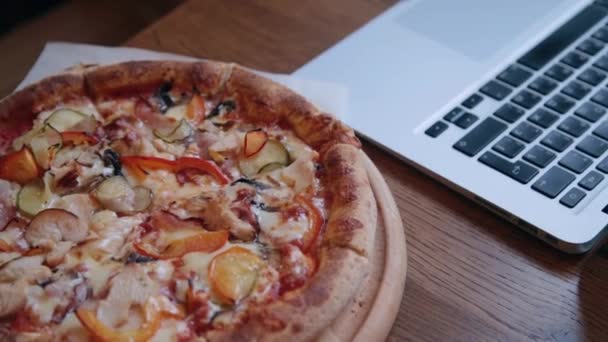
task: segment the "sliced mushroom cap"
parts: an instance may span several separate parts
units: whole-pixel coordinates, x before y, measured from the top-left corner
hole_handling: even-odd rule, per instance
[[[6,317],[15,313],[19,310],[25,305],[26,299],[25,290],[27,286],[23,281],[16,281],[18,282],[0,284],[0,318]]]
[[[39,246],[53,248],[58,241],[69,241],[77,243],[83,241],[87,237],[88,231],[88,226],[74,214],[68,211],[61,209],[47,209],[38,213],[31,221],[26,229],[25,236],[26,240],[33,246]]]

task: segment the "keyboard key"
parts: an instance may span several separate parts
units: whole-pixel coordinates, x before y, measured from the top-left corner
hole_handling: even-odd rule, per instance
[[[478,117],[470,113],[466,112],[460,116],[459,117],[455,122],[454,120],[454,124],[461,128],[465,129],[469,127],[478,120]]]
[[[608,71],[608,55],[604,55],[598,59],[593,65],[596,67],[605,71]]]
[[[598,170],[604,173],[608,173],[608,157],[607,157],[601,161],[596,167]]]
[[[457,107],[453,109],[449,112],[449,113],[444,116],[444,120],[449,121],[447,122],[453,123],[463,114],[466,112],[461,108]]]
[[[452,146],[457,150],[469,156],[474,156],[503,132],[507,127],[507,125],[491,117],[488,117],[474,128],[456,143]]]
[[[574,117],[568,117],[562,121],[558,127],[558,129],[571,135],[575,137],[580,137],[583,133],[589,129],[590,125],[587,123]]]
[[[561,62],[575,68],[579,68],[587,62],[589,58],[586,56],[582,54],[575,52],[569,52],[568,54],[561,59]]]
[[[498,79],[502,81],[515,87],[519,86],[529,79],[531,77],[532,73],[521,67],[517,65],[512,65],[504,71],[498,75]]]
[[[605,140],[608,140],[608,121],[603,121],[593,132],[593,134],[602,138]]]
[[[569,184],[573,182],[576,177],[572,174],[557,166],[553,166],[544,174],[532,185],[532,189],[533,189],[550,198],[554,198],[566,188]]]
[[[539,76],[532,82],[528,85],[529,88],[538,92],[544,95],[548,94],[555,89],[558,85],[558,83],[548,78],[541,76]]]
[[[608,43],[608,29],[604,27],[605,28],[601,28],[595,32],[592,36],[592,37],[597,39],[606,43]]]
[[[546,136],[541,140],[541,144],[554,150],[558,152],[563,152],[566,148],[572,144],[573,139],[563,134],[556,131],[552,131]]]
[[[578,100],[582,99],[584,97],[591,91],[591,87],[580,82],[576,81],[572,81],[562,89],[561,92],[574,98]]]
[[[544,128],[548,128],[549,127],[558,120],[559,116],[555,114],[544,108],[538,108],[532,115],[528,117],[528,120]]]
[[[591,102],[586,102],[575,111],[575,115],[583,118],[591,122],[596,122],[606,113],[606,109],[595,104]]]
[[[592,101],[601,105],[605,107],[608,107],[608,90],[604,89],[599,89],[593,96],[591,99]]]
[[[576,206],[586,195],[587,194],[583,191],[577,188],[572,188],[560,199],[559,203],[567,207],[568,208],[572,208]]]
[[[560,64],[555,64],[545,72],[545,76],[546,75],[558,81],[563,81],[565,80],[572,75],[573,71],[573,70],[567,67]]]
[[[473,108],[483,101],[483,97],[480,95],[475,93],[475,94],[472,95],[464,101],[462,103],[463,106],[469,109],[471,109]]]
[[[608,148],[608,143],[604,141],[590,135],[584,138],[576,147],[580,151],[581,151],[592,157],[597,158],[601,156]]]
[[[598,40],[592,39],[588,39],[578,45],[577,49],[586,53],[593,56],[597,54],[598,52],[602,50],[605,45],[606,44]]]
[[[523,159],[537,166],[542,168],[546,167],[549,163],[555,159],[556,154],[540,146],[536,145],[525,154],[524,153]]]
[[[493,146],[493,150],[498,152],[503,155],[509,158],[512,158],[519,154],[525,147],[524,144],[508,136],[505,136],[497,143]]]
[[[542,134],[542,130],[539,128],[527,122],[521,122],[517,127],[510,132],[511,135],[518,138],[523,141],[529,143],[533,141]]]
[[[494,114],[496,116],[510,123],[517,121],[520,117],[524,115],[525,111],[522,109],[510,103],[506,103],[498,109]]]
[[[557,112],[561,114],[565,113],[569,110],[575,105],[574,101],[560,94],[555,94],[550,100],[545,103],[545,106],[556,111]]]
[[[541,96],[535,94],[529,91],[524,89],[525,90],[520,91],[516,96],[511,99],[511,101],[525,108],[529,109],[533,107],[541,100]]]
[[[606,16],[606,13],[594,6],[587,6],[563,25],[525,54],[519,61],[523,64],[533,69],[537,70],[541,68],[586,32],[592,27]]]
[[[594,68],[588,68],[578,76],[578,79],[587,83],[591,85],[595,86],[602,82],[606,77],[606,74]]]
[[[447,124],[441,121],[438,121],[426,130],[425,133],[427,135],[434,138],[439,136],[442,133],[448,128]]]
[[[492,152],[487,151],[479,159],[480,162],[498,171],[523,184],[527,183],[535,177],[538,173],[539,170],[521,161],[511,162],[503,158]]]
[[[480,92],[495,99],[499,101],[502,100],[512,92],[511,88],[494,80],[493,80],[484,85],[480,90]]]
[[[586,190],[592,191],[604,178],[604,176],[598,172],[593,170],[588,173],[585,176],[578,184],[580,186]]]
[[[570,151],[559,161],[559,165],[564,167],[578,174],[582,173],[585,170],[593,163],[593,160],[576,151]]]

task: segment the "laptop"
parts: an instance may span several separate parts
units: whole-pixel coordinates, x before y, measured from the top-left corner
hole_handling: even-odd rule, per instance
[[[507,219],[531,234],[568,253],[584,253],[599,240],[608,223],[608,110],[608,1],[570,0],[411,0],[400,2],[299,69],[298,76],[342,83],[350,88],[348,114],[344,120],[362,136]]]

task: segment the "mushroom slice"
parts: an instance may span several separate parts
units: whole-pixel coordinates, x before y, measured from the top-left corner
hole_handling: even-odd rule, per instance
[[[38,247],[46,247],[53,248],[58,241],[69,241],[77,243],[86,239],[88,232],[88,226],[74,214],[68,211],[61,209],[47,209],[38,213],[31,221],[25,231],[25,239],[32,245]]]

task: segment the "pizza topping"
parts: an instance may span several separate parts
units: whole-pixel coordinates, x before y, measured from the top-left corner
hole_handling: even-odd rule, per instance
[[[222,185],[228,183],[228,177],[213,163],[204,159],[187,157],[178,158],[177,160],[171,160],[153,157],[135,156],[123,156],[121,159],[122,164],[131,170],[137,179],[142,179],[146,177],[146,172],[153,170],[167,170],[175,173],[185,169],[193,169],[211,175]]]
[[[54,129],[59,132],[63,132],[68,130],[74,127],[82,121],[88,117],[89,115],[67,108],[57,110],[51,114],[45,122],[48,125]]]
[[[59,134],[64,144],[81,145],[85,144],[92,145],[98,143],[98,139],[94,136],[84,132],[76,131],[66,131]]]
[[[113,175],[118,176],[122,175],[122,165],[120,160],[120,156],[114,151],[110,149],[106,149],[103,153],[103,157],[104,165],[110,167],[112,167],[113,171]]]
[[[17,151],[6,155],[0,158],[0,178],[10,181],[16,182],[20,184],[25,184],[39,177],[41,171],[35,160],[34,156],[29,148],[24,147]]]
[[[247,249],[240,247],[233,247],[228,250],[216,256],[211,262],[209,266],[209,276],[214,293],[226,304],[233,304],[237,303],[248,295],[253,289],[262,263],[259,257]]]
[[[32,137],[28,144],[38,165],[45,170],[50,167],[50,162],[57,151],[60,149],[63,142],[62,136],[59,132],[49,125],[46,125],[45,127]]]
[[[207,119],[213,118],[217,116],[220,116],[233,111],[236,109],[236,105],[234,101],[230,100],[220,102],[217,106],[213,108],[209,114],[207,115]]]
[[[268,140],[268,134],[264,131],[260,129],[250,131],[245,135],[244,146],[244,153],[245,157],[250,157],[259,152],[265,145]]]
[[[289,154],[283,145],[278,141],[273,139],[269,139],[258,152],[250,157],[244,158],[239,161],[239,168],[244,175],[248,177],[254,176],[260,173],[270,172],[271,171],[288,165],[289,161]]]
[[[0,318],[2,318],[13,314],[20,310],[25,304],[26,300],[25,289],[27,285],[21,280],[13,283],[4,283],[0,284]]]
[[[162,251],[155,247],[152,246],[148,243],[137,243],[134,246],[138,252],[144,255],[158,259],[168,259],[181,257],[187,253],[198,252],[212,252],[222,247],[228,240],[228,231],[209,232],[204,231],[200,232],[194,232],[182,238],[179,238],[169,241]]]
[[[186,113],[186,117],[189,121],[194,123],[198,123],[204,119],[206,110],[205,102],[203,98],[199,95],[194,95],[190,101],[187,107]]]
[[[165,297],[161,296],[155,296],[148,298],[143,306],[143,321],[138,328],[131,330],[117,330],[106,324],[96,316],[93,311],[81,308],[76,311],[76,315],[81,322],[94,337],[102,341],[131,342],[141,342],[148,341],[156,332],[160,328],[163,317],[168,317],[183,318],[183,313],[178,308]]]
[[[43,179],[36,179],[23,186],[19,192],[17,199],[17,206],[20,211],[27,216],[33,216],[45,208],[52,196],[48,183],[48,176]]]
[[[87,237],[88,231],[87,225],[74,214],[65,210],[59,209],[47,209],[38,213],[30,222],[25,232],[25,238],[33,247],[42,247],[53,248],[57,242],[62,241],[81,242]]]
[[[192,135],[194,130],[190,124],[185,120],[181,119],[176,127],[168,131],[163,131],[155,129],[153,134],[167,143],[172,143],[183,142]]]
[[[172,88],[172,83],[162,83],[155,95],[155,97],[158,103],[158,107],[161,113],[166,113],[168,109],[174,105],[174,102],[171,96],[170,92]]]
[[[107,209],[120,213],[129,213],[138,212],[146,209],[152,203],[152,192],[147,188],[139,186],[132,188],[124,177],[120,176],[113,176],[100,183],[92,193],[95,198]]]

